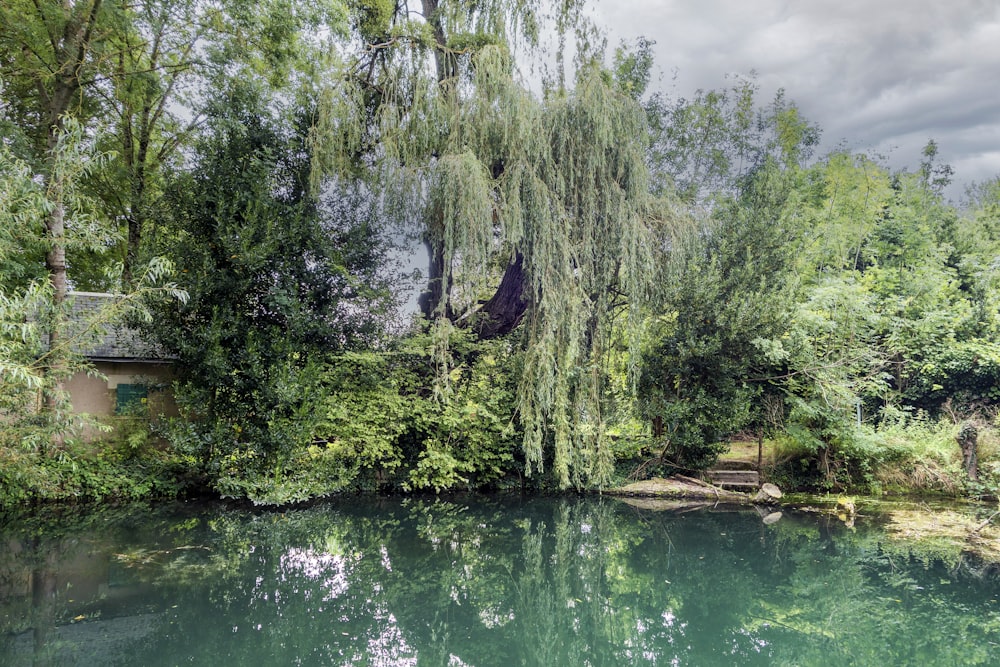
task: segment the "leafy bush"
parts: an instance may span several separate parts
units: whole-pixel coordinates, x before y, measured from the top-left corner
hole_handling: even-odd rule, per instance
[[[954,342],[940,349],[930,351],[915,367],[904,395],[904,400],[915,407],[934,412],[939,412],[946,407],[970,411],[1000,404],[1000,345],[990,341],[976,340]]]
[[[435,388],[432,348],[424,335],[412,338],[399,349],[389,353],[363,353],[342,356],[330,369],[329,380],[332,390],[326,401],[326,415],[317,432],[326,447],[355,463],[357,473],[380,486],[391,485],[404,490],[464,488],[490,486],[509,473],[517,445],[513,433],[514,390],[511,384],[510,352],[505,341],[473,342],[469,333],[454,330],[448,343],[453,365],[446,384]]]

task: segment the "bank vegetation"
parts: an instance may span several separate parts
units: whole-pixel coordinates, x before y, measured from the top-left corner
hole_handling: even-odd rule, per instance
[[[969,185],[960,203],[945,197],[952,175],[931,139],[910,169],[892,169],[878,156],[842,149],[818,155],[820,132],[784,93],[761,101],[753,77],[681,100],[648,89],[658,65],[646,39],[609,52],[579,3],[422,1],[419,6],[373,0],[316,3],[80,0],[66,3],[9,1],[0,13],[0,503],[211,494],[277,504],[354,491],[410,492],[464,489],[583,490],[609,488],[640,476],[693,475],[713,465],[735,436],[762,441],[772,454],[763,475],[783,488],[872,494],[922,492],[989,498],[998,491],[1000,179]],[[66,382],[93,367],[73,316],[74,291],[116,294],[98,324],[135,331],[171,363],[176,412],[159,414],[140,400],[109,419],[75,413]],[[545,49],[543,33],[574,49]],[[544,62],[530,79],[521,72],[524,62]]]

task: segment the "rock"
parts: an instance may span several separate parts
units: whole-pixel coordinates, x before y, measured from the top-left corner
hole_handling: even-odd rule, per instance
[[[773,503],[782,497],[782,493],[776,485],[770,483],[766,483],[762,485],[754,499],[754,503],[764,503],[768,504]]]

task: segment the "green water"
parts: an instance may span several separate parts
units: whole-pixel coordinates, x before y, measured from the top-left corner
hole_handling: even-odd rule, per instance
[[[886,536],[883,517],[860,518],[852,527],[834,517],[788,511],[764,520],[756,510],[650,511],[610,499],[462,499],[453,501],[352,499],[278,513],[192,504],[91,512],[69,511],[57,517],[3,517],[0,532],[0,665],[22,665],[916,665],[1000,665],[1000,569],[941,541],[906,541]]]

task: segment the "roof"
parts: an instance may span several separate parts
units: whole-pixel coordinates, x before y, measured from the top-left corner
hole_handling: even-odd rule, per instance
[[[120,317],[109,317],[115,304],[123,299],[122,295],[88,292],[71,292],[66,296],[69,309],[72,335],[80,337],[73,345],[75,351],[94,361],[155,361],[164,362],[171,361],[172,357],[143,339],[139,332],[123,323]]]

